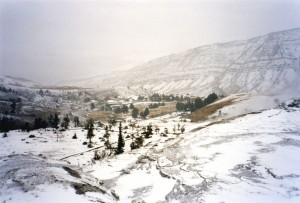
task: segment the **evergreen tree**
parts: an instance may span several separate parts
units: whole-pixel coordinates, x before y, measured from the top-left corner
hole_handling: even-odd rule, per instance
[[[40,89],[39,92],[40,96],[44,97],[44,93],[42,89]]]
[[[91,139],[95,136],[93,132],[94,128],[94,123],[93,119],[89,119],[86,124],[86,129],[88,130],[87,135],[87,139],[89,139],[89,143],[91,144],[92,143]]]
[[[29,132],[31,128],[30,129],[30,125],[29,122],[25,122],[24,126],[23,126],[22,130],[25,131]]]
[[[204,105],[208,105],[208,104],[212,103],[218,99],[218,97],[215,93],[211,93],[213,94],[208,95],[208,97],[204,99]]]
[[[57,114],[55,114],[54,117],[53,123],[53,127],[57,129],[58,127],[58,125],[60,121],[60,119],[59,119]]]
[[[195,111],[196,110],[197,110],[203,107],[204,105],[203,100],[202,102],[201,98],[197,97],[194,102]]]
[[[95,107],[95,104],[93,103],[92,104],[91,102],[90,107],[92,111]]]
[[[177,102],[176,105],[176,110],[179,111],[185,111],[185,104],[181,102]]]
[[[50,114],[48,118],[48,122],[50,127],[54,127],[54,118],[53,114]]]
[[[150,123],[147,127],[147,129],[145,133],[145,138],[150,138],[151,136],[152,135],[153,135],[152,125]]]
[[[134,106],[132,102],[129,107],[130,109],[134,109]]]
[[[181,128],[181,133],[183,134],[185,130],[184,124]]]
[[[15,113],[16,109],[16,104],[15,100],[12,100],[12,101],[11,105],[10,103],[11,113]]]
[[[120,154],[124,152],[124,148],[125,144],[122,134],[122,126],[121,121],[119,127],[118,143],[117,148],[115,152],[116,154]]]
[[[68,129],[69,124],[70,120],[68,116],[68,115],[67,113],[63,119],[62,124],[61,122],[61,127],[65,128],[63,129]]]
[[[132,141],[131,145],[130,143],[131,150],[133,150],[141,147],[142,146],[143,146],[144,139],[143,136],[137,136],[134,141]]]
[[[118,114],[122,112],[121,106],[120,108],[119,106],[114,109],[114,113]]]
[[[128,112],[128,106],[127,105],[123,105],[122,108],[122,112],[125,114],[129,113]]]
[[[77,127],[79,126],[80,122],[79,121],[79,117],[78,116],[74,116],[73,122],[74,120],[74,126]]]
[[[47,122],[41,118],[39,117],[40,118],[35,118],[34,123],[34,129],[46,128],[47,126]]]
[[[144,111],[144,117],[146,118],[148,116],[150,112],[149,113],[149,108],[146,108]]]
[[[137,118],[138,116],[138,114],[139,112],[137,108],[133,108],[132,112],[132,116],[133,118]]]

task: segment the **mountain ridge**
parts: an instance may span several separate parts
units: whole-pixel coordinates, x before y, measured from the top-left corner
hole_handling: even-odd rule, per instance
[[[279,93],[288,90],[293,89],[294,84],[299,84],[300,68],[300,28],[293,29],[275,32],[251,38],[247,40],[242,40],[211,44],[192,48],[185,51],[156,58],[125,71],[116,72],[109,75],[106,74],[85,79],[73,80],[63,84],[90,87],[97,89],[102,88],[114,89],[121,95],[125,96],[141,94],[148,94],[153,92],[169,94],[190,94],[204,96],[214,92],[227,95],[235,93],[245,92],[262,93]]]
[[[127,84],[135,89],[141,88],[156,92],[165,93],[190,93],[198,95],[200,91],[206,94],[215,91],[220,93],[229,94],[241,92],[254,92],[265,93],[282,91],[295,81],[299,75],[300,63],[300,29],[296,28],[291,30],[276,32],[261,36],[252,38],[248,40],[233,41],[226,43],[220,43],[202,46],[187,50],[187,51],[158,58],[136,67],[131,70],[132,75],[125,79]]]

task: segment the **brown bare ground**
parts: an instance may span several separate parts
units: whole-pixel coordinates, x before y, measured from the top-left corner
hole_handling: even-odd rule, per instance
[[[137,104],[133,104],[135,105],[133,106],[139,110],[139,112],[143,111],[147,108],[149,104],[145,103],[141,103]]]
[[[115,114],[108,112],[96,111],[98,112],[91,112],[87,114],[88,117],[98,121],[107,122],[109,118],[122,119],[126,118],[126,114]]]
[[[161,106],[155,109],[150,109],[150,115],[149,115],[151,118],[164,115],[170,113],[175,112],[176,110],[176,103],[172,102],[168,103],[167,102],[165,106]]]
[[[211,115],[215,113],[220,109],[226,106],[234,104],[234,99],[230,99],[222,102],[218,102],[214,104],[214,103],[198,110],[190,114],[189,118],[190,118],[192,122],[196,122],[205,120],[206,119]]]

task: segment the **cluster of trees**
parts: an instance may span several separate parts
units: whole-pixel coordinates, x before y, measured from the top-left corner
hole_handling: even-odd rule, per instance
[[[66,114],[61,123],[61,127],[65,129],[68,129],[70,121],[68,114]]]
[[[0,86],[0,91],[7,93],[19,94],[18,93],[16,90],[9,88],[9,89],[2,86]]]
[[[18,118],[10,117],[6,116],[2,116],[2,118],[0,118],[0,131],[3,132],[7,132],[11,130],[15,130],[20,129],[24,131],[28,131],[28,132],[32,130],[44,128],[54,128],[59,129],[59,124],[62,124],[60,126],[65,129],[68,129],[70,123],[70,119],[67,113],[66,115],[65,115],[60,123],[60,119],[59,120],[58,114],[51,114],[46,118],[45,119],[41,117],[34,118],[34,120],[30,122],[28,121],[24,121]],[[74,116],[74,124],[76,128],[80,125],[79,118],[76,116]]]
[[[132,141],[130,145],[131,150],[137,149],[143,146],[144,141],[144,137],[142,136],[136,136],[138,137],[131,136],[133,137]]]
[[[16,113],[17,105],[17,103],[20,107],[22,100],[21,98],[15,99],[10,98],[11,103],[9,107],[10,107],[10,111],[12,114]]]
[[[48,95],[52,93],[48,90],[43,91],[41,88],[38,92],[39,95],[43,97],[46,95]]]
[[[150,108],[145,108],[145,110],[141,112],[140,113],[140,117],[144,119],[148,116],[150,112],[149,109]]]
[[[139,111],[135,106],[132,110],[132,116],[133,118],[137,118],[138,116]]]
[[[87,129],[87,139],[89,139],[89,142],[88,147],[90,148],[94,146],[92,146],[92,142],[91,139],[96,135],[93,133],[94,127],[94,121],[92,118],[87,120],[85,125],[85,129]]]
[[[73,120],[74,122],[74,126],[77,127],[80,125],[79,117],[78,116],[74,116]]]
[[[10,104],[6,104],[2,106],[1,111],[1,113],[4,113],[5,115],[18,113],[21,108],[22,100],[21,98],[16,98],[18,99],[13,98],[9,98],[9,100],[7,100],[11,103]]]
[[[87,103],[91,101],[91,98],[89,97],[85,97],[84,100],[85,103]]]
[[[137,99],[139,100],[137,101],[143,101],[147,98],[146,97],[139,95]]]
[[[134,107],[132,110],[132,116],[133,118],[137,118],[139,114],[141,118],[146,118],[149,114],[150,113],[149,108],[145,108],[145,110],[140,112],[140,114],[138,109]]]
[[[33,127],[28,129],[28,131],[43,128],[49,128],[47,127],[56,128],[56,130],[59,126],[60,120],[58,116],[58,114],[51,114],[46,118],[48,119],[44,119],[40,117],[34,119]],[[68,124],[70,123],[64,124],[66,123],[62,123],[62,127],[63,126],[66,128],[68,128]],[[67,115],[66,116],[67,118]]]
[[[198,97],[192,101],[190,100],[189,100],[186,102],[177,102],[176,106],[176,110],[179,111],[189,111],[193,112],[201,108],[202,108],[207,105],[212,103],[218,99],[219,97],[214,93],[212,93],[202,100],[202,99]]]
[[[91,102],[90,107],[92,111],[95,107],[95,104],[93,103],[92,104]]]
[[[126,105],[122,105],[122,107],[119,107],[119,106],[114,109],[114,113],[118,114],[121,113],[127,114],[129,110],[128,106]]]
[[[188,99],[189,98],[182,96],[184,95],[175,95],[171,94],[169,95],[154,93],[156,94],[154,94],[148,97],[152,101],[162,102],[160,101],[168,101],[166,102],[173,101],[184,101]]]
[[[161,106],[165,106],[165,103],[164,102],[160,103],[161,102],[157,103],[149,104],[149,109],[153,109],[157,108]]]
[[[112,109],[110,105],[109,104],[105,104],[101,106],[100,109],[102,111],[111,111]]]
[[[22,130],[25,129],[25,122],[20,120],[21,119],[16,119],[11,117],[3,116],[4,117],[0,118],[0,131],[3,132],[7,132],[11,130],[22,129]]]
[[[3,116],[0,120],[0,131],[5,132],[7,132],[11,130],[15,130],[20,129],[24,131],[29,131],[37,129],[50,127],[57,128],[58,128],[59,120],[59,119],[56,113],[54,117],[52,114],[46,119],[44,119],[40,117],[34,119],[33,124],[32,122],[24,121],[21,120],[17,118]]]

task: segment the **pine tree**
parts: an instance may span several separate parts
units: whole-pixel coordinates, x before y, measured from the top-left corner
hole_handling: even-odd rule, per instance
[[[132,112],[132,116],[133,118],[137,118],[139,112],[137,108],[133,108]]]
[[[122,134],[122,126],[121,121],[119,127],[118,143],[117,148],[115,152],[116,154],[120,154],[124,152],[124,148],[125,144]]]
[[[147,129],[145,133],[145,138],[150,138],[151,136],[152,135],[153,135],[152,125],[150,123],[147,127]]]
[[[92,104],[91,102],[90,107],[92,111],[95,107],[95,104],[93,103]]]
[[[122,112],[125,114],[129,113],[128,112],[128,106],[127,105],[123,105],[122,108]]]
[[[183,134],[185,130],[184,124],[181,128],[181,133]]]
[[[146,108],[144,111],[144,115],[143,115],[145,118],[149,115],[150,111],[149,113],[149,108]]]
[[[68,129],[69,124],[70,120],[68,116],[68,115],[67,113],[63,119],[63,123],[62,121],[61,125],[64,129]]]
[[[129,107],[130,109],[134,109],[134,106],[132,102]]]
[[[92,145],[92,143],[91,139],[95,136],[93,132],[94,128],[93,119],[89,119],[87,122],[86,127],[88,131],[87,134],[87,139],[89,139],[89,147],[92,147],[91,143]]]
[[[50,114],[48,118],[48,122],[50,127],[54,127],[54,118],[53,114]]]
[[[15,113],[16,109],[16,104],[15,100],[13,100],[11,106],[10,104],[11,112],[11,113]]]
[[[60,121],[60,119],[59,119],[57,114],[54,115],[53,126],[51,126],[57,129],[58,127],[58,125]]]
[[[79,126],[79,117],[78,116],[74,116],[74,126],[77,127]]]

